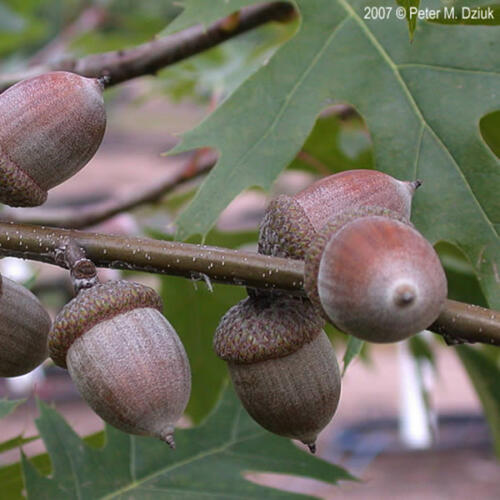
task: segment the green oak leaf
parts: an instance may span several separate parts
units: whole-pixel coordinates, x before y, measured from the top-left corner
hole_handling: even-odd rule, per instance
[[[51,477],[43,476],[26,457],[22,456],[22,464],[28,498],[55,500],[73,498],[97,500],[102,499],[198,499],[206,497],[219,498],[287,498],[312,498],[261,486],[246,480],[243,473],[262,471],[305,476],[334,484],[339,480],[353,479],[344,469],[317,458],[299,449],[288,440],[270,434],[258,426],[245,412],[232,390],[227,389],[215,410],[198,428],[176,430],[177,449],[174,451],[158,440],[125,434],[108,426],[106,444],[99,449],[89,447],[75,433],[58,413],[43,403],[39,403],[40,416],[36,423],[51,458],[53,469]]]
[[[484,116],[481,120],[480,124],[480,128],[482,136],[488,145],[497,157],[500,158],[500,111],[497,111]]]
[[[6,416],[14,410],[17,406],[23,402],[25,401],[23,400],[9,400],[4,398],[0,398],[0,419]]]
[[[161,277],[162,286],[161,293],[164,303],[164,313],[179,335],[186,349],[192,371],[192,393],[186,412],[195,422],[199,422],[212,409],[216,402],[228,374],[225,362],[219,359],[215,354],[212,347],[214,332],[222,316],[226,313],[228,309],[246,296],[245,288],[226,285],[213,284],[213,291],[209,290],[203,281],[191,282],[183,278],[173,277]]]
[[[312,129],[319,112],[332,101],[350,102],[364,118],[372,137],[376,168],[401,179],[423,178],[424,185],[415,195],[413,222],[432,243],[442,240],[450,241],[462,249],[471,263],[491,306],[500,308],[500,289],[498,282],[500,248],[498,234],[500,222],[500,163],[481,137],[478,124],[482,116],[500,108],[500,35],[495,27],[444,25],[421,22],[413,45],[408,43],[406,26],[394,17],[383,22],[363,20],[363,7],[375,2],[336,0],[296,0],[302,19],[297,34],[279,50],[269,62],[242,85],[211,115],[195,129],[185,134],[175,153],[205,146],[215,147],[220,153],[219,162],[203,183],[191,203],[178,219],[178,237],[183,238],[194,233],[205,234],[215,222],[220,212],[241,191],[253,185],[268,189],[279,174],[294,158]],[[204,1],[190,0],[185,5],[190,7],[190,22],[196,22],[196,5],[201,9]],[[390,2],[376,2],[380,5],[394,5]]]
[[[218,20],[231,14],[249,5],[259,3],[254,0],[213,0],[209,2],[203,1],[196,1],[186,0],[177,4],[184,9],[182,13],[168,25],[166,29],[161,32],[161,36],[163,36],[177,32],[196,24],[201,24],[206,27]]]
[[[306,170],[323,176],[346,170],[364,168],[373,168],[373,159],[370,138],[362,121],[357,117],[344,121],[334,114],[318,118],[312,131],[296,157],[288,168]]]
[[[420,4],[420,0],[396,0],[397,4],[405,9],[406,13],[406,18],[408,26],[409,34],[411,42],[412,41],[416,27],[417,21],[417,16],[409,9],[417,7],[418,8]]]
[[[465,258],[463,254],[460,250],[446,242],[441,242],[436,245],[436,249],[444,268],[448,285],[448,298],[454,300],[487,307],[487,302],[482,292],[478,281],[473,271],[473,267]]]
[[[0,468],[0,483],[2,486],[2,498],[7,498],[11,500],[25,499],[25,495],[23,495],[24,487],[24,480],[21,462],[10,464]],[[43,453],[30,458],[30,463],[35,466],[36,470],[43,475],[49,475],[52,470],[50,457],[47,453]],[[105,444],[106,435],[104,431],[103,431],[84,437],[83,441],[87,444],[95,448],[101,447]],[[30,438],[15,438],[15,440],[19,440],[18,444],[22,445],[39,438],[39,436],[35,436]],[[3,444],[8,447],[11,442],[7,442]]]
[[[23,445],[38,439],[38,436],[32,436],[28,438],[24,438],[22,434],[15,437],[4,441],[0,443],[0,454],[22,446]]]
[[[494,347],[486,347],[482,349],[474,348],[465,345],[456,347],[457,352],[465,368],[469,375],[483,406],[489,425],[493,437],[496,455],[500,458],[500,381],[496,350],[499,349]],[[489,355],[487,350],[495,350],[494,355]]]
[[[346,349],[345,353],[343,357],[343,361],[342,376],[344,376],[349,365],[355,357],[356,358],[360,353],[364,345],[364,341],[354,336],[350,335],[348,340]]]

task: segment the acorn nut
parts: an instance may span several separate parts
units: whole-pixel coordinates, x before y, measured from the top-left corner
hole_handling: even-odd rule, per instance
[[[259,253],[269,255],[304,260],[309,246],[316,235],[330,218],[343,212],[369,206],[378,206],[396,213],[404,218],[409,219],[413,194],[420,185],[420,181],[407,182],[398,180],[384,173],[373,170],[350,170],[322,178],[293,196],[280,195],[269,204],[260,226]]]
[[[371,342],[393,342],[402,340],[425,329],[436,320],[445,302],[447,291],[446,277],[438,257],[431,244],[403,218],[394,212],[378,207],[365,207],[361,210],[340,214],[325,225],[311,245],[305,263],[305,289],[311,301],[322,309],[329,320],[341,330]]]
[[[51,324],[51,319],[35,295],[22,286],[0,275],[0,377],[12,377],[22,375],[31,371],[43,362],[47,357],[47,338]]]
[[[188,402],[191,386],[191,376],[187,355],[177,333],[161,313],[162,303],[160,296],[152,289],[137,283],[125,281],[111,281],[81,290],[78,295],[63,308],[56,318],[49,336],[49,353],[55,364],[68,369],[72,379],[83,398],[103,420],[128,433],[158,437],[174,448],[175,444],[173,436],[175,422],[182,416]]]
[[[106,116],[102,94],[103,86],[99,79],[87,78],[68,72],[52,72],[18,82],[0,95],[0,202],[13,206],[37,206],[45,202],[48,190],[66,180],[86,165],[96,152],[102,140],[106,124]]]
[[[317,435],[330,421],[336,410],[340,395],[340,373],[331,343],[322,329],[324,322],[316,313],[309,301],[297,297],[262,295],[245,299],[230,309],[219,323],[214,339],[214,348],[218,356],[227,361],[232,382],[243,405],[250,415],[265,429],[282,436],[300,440],[314,452]]]
[[[307,215],[315,230],[319,231],[330,218],[342,212],[358,209],[368,206],[378,206],[389,210],[409,220],[411,212],[411,202],[416,189],[421,185],[421,181],[400,181],[389,175],[379,171],[358,169],[345,171],[320,179],[294,196],[295,199]]]

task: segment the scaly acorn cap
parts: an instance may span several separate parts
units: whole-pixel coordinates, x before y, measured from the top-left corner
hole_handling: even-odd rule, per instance
[[[154,289],[135,282],[121,280],[98,284],[88,289],[84,289],[62,309],[55,319],[52,329],[49,335],[49,354],[56,365],[67,369],[66,358],[67,352],[75,340],[98,323],[112,318],[122,313],[138,308],[152,308],[162,312],[163,306],[161,298]]]
[[[260,229],[258,251],[261,254],[300,260],[304,260],[307,248],[314,237],[316,233],[311,224],[309,219],[301,206],[292,197],[285,195],[281,195],[271,201],[267,208],[263,219],[260,225]]]
[[[47,198],[47,190],[43,189],[28,175],[15,164],[0,143],[0,175],[1,179],[0,190],[0,200],[11,206],[37,206],[43,204]]]
[[[249,296],[231,308],[222,318],[217,328],[214,338],[214,349],[217,355],[223,360],[241,364],[247,364],[286,356],[296,351],[316,338],[322,330],[324,320],[317,313],[309,301],[297,297],[268,295]]]

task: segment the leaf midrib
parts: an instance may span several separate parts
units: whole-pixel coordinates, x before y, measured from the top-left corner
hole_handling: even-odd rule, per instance
[[[283,103],[271,124],[264,133],[242,156],[235,167],[230,171],[229,178],[239,174],[237,171],[241,165],[245,163],[246,158],[270,135],[285,112],[293,97],[305,79],[311,72],[321,57],[335,38],[343,25],[350,17],[348,14],[333,30],[319,51],[307,66],[305,70],[286,96]]]
[[[243,438],[237,439],[231,438],[228,442],[223,445],[209,449],[187,458],[163,469],[159,470],[131,483],[130,484],[103,497],[102,500],[108,500],[116,497],[116,496],[138,487],[156,477],[170,472],[178,468],[202,459],[208,456],[217,454],[223,452],[232,446],[257,437],[265,433],[264,431],[260,431]]]

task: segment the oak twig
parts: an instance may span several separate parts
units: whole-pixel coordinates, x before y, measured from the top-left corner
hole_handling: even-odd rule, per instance
[[[106,74],[109,78],[109,85],[115,85],[131,79],[145,75],[153,75],[163,68],[206,50],[270,21],[285,21],[291,18],[295,11],[292,4],[285,2],[274,2],[243,8],[236,19],[229,23],[227,18],[218,21],[206,28],[200,25],[194,26],[168,36],[156,39],[150,42],[129,49],[91,55],[78,59],[68,59],[33,67],[22,73],[0,76],[0,92],[4,90],[18,81],[51,71],[70,71],[88,77],[100,77]]]
[[[76,18],[70,24],[66,26],[53,38],[29,59],[29,66],[40,66],[48,61],[53,61],[62,56],[65,52],[70,42],[78,36],[92,31],[102,25],[108,17],[106,9],[101,5],[91,5],[84,8]]]
[[[254,253],[207,246],[157,240],[146,238],[101,234],[65,229],[0,222],[0,256],[11,256],[60,265],[60,261],[56,261],[57,248],[71,239],[84,249],[88,258],[94,262],[96,266],[182,276],[194,279],[201,279],[206,276],[215,281],[232,284],[263,288],[277,288],[301,293],[302,285],[303,262],[270,257]]]
[[[9,223],[0,223],[0,255],[17,257],[61,265],[60,248],[72,240],[85,251],[87,257],[97,266],[182,276],[193,279],[207,279],[230,284],[261,288],[281,289],[296,294],[304,294],[303,283],[304,263],[300,261],[267,256],[254,253],[207,246],[124,236],[119,236]],[[472,343],[477,342],[500,345],[500,312],[448,300],[443,311],[437,320],[429,329],[459,343],[464,341]]]
[[[54,262],[62,267],[66,267],[70,270],[73,286],[76,294],[82,289],[91,287],[98,283],[97,270],[95,264],[87,258],[84,250],[73,240],[69,238],[54,250]]]
[[[82,229],[95,225],[123,212],[131,210],[145,204],[156,202],[187,181],[195,179],[205,174],[215,165],[216,156],[210,152],[194,162],[190,158],[187,163],[190,168],[186,170],[186,165],[182,165],[143,189],[128,196],[104,201],[84,207],[51,208],[12,208],[6,207],[0,214],[0,221],[11,221],[29,224],[78,229]]]
[[[453,345],[461,343],[471,343],[478,342],[496,345],[500,345],[500,313],[498,312],[475,305],[448,300],[445,309],[441,314],[438,319],[429,329],[442,335],[449,344]],[[455,327],[456,323],[460,325],[459,331]]]

